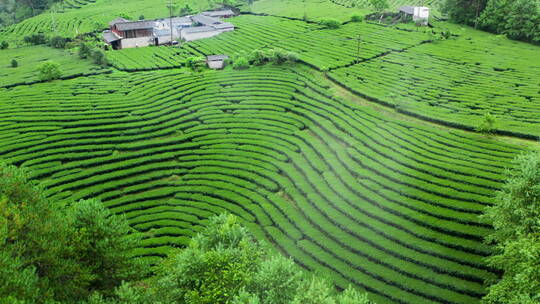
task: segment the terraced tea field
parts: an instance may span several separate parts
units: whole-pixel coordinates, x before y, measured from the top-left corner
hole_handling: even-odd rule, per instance
[[[150,68],[166,68],[177,67],[182,60],[191,55],[234,54],[248,53],[254,49],[269,48],[280,48],[297,53],[302,61],[320,70],[326,70],[352,64],[358,60],[367,60],[381,55],[391,51],[401,51],[422,43],[428,40],[429,36],[422,31],[404,31],[369,23],[353,23],[345,25],[341,29],[333,30],[323,29],[319,26],[301,21],[269,16],[242,15],[228,20],[236,25],[236,31],[228,32],[212,38],[189,42],[173,49],[163,48],[151,48],[131,49],[112,52],[108,52],[108,57],[114,66],[123,70],[144,70]],[[360,35],[360,49],[358,40]]]
[[[142,0],[96,0],[95,2],[80,0],[80,6],[43,13],[6,28],[0,31],[0,41],[5,40],[15,42],[21,42],[24,37],[32,34],[43,33],[71,38],[81,34],[92,33],[98,33],[107,28],[110,21],[116,18],[121,14],[129,17],[133,20],[137,20],[142,14],[146,19],[157,18],[161,18],[168,15],[168,10],[165,2],[160,4],[155,2]],[[201,1],[191,0],[183,2],[189,4],[193,9],[200,10],[207,9],[208,3]],[[74,0],[65,3],[74,3]]]
[[[236,214],[262,239],[266,239],[272,247],[291,256],[303,267],[328,273],[338,286],[344,287],[350,283],[368,291],[378,303],[476,303],[484,291],[483,280],[495,276],[482,260],[491,250],[481,242],[491,227],[477,218],[483,208],[491,204],[494,191],[500,186],[504,169],[522,148],[460,131],[447,131],[383,115],[369,107],[335,96],[335,89],[322,75],[306,67],[267,67],[244,70],[208,71],[193,73],[182,69],[130,73],[120,72],[0,90],[0,158],[30,168],[34,177],[43,181],[49,196],[58,199],[99,198],[116,213],[124,213],[135,228],[150,232],[138,254],[155,260],[174,247],[185,245],[189,237],[201,229],[210,215],[226,211]]]
[[[403,52],[397,52],[349,67],[340,68],[329,74],[332,78],[350,88],[379,102],[397,107],[404,113],[462,128],[473,129],[481,123],[484,114],[490,113],[496,117],[496,129],[502,134],[536,139],[540,134],[540,83],[537,78],[540,73],[540,59],[537,46],[511,41],[484,33],[480,33],[469,31],[459,38],[440,42],[420,45]],[[520,54],[517,56],[509,56],[509,54]]]
[[[0,87],[14,86],[24,84],[39,82],[39,65],[48,60],[54,59],[61,67],[61,78],[70,78],[80,76],[85,76],[110,72],[110,69],[94,65],[88,60],[80,60],[78,56],[67,51],[55,49],[43,46],[34,46],[30,47],[25,47],[14,49],[0,50]],[[18,65],[15,69],[11,65],[12,60],[16,60]]]

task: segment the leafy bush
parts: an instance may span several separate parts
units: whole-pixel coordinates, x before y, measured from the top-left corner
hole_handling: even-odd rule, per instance
[[[43,81],[48,81],[60,78],[61,77],[61,73],[60,68],[58,64],[52,61],[49,61],[45,62],[39,66],[39,79]]]
[[[237,57],[233,62],[233,68],[241,70],[241,69],[245,69],[249,68],[250,65],[248,59],[245,58],[247,57]]]
[[[341,25],[341,24],[338,20],[334,19],[324,19],[322,20],[318,23],[326,28],[331,29],[336,29],[340,27]]]
[[[248,61],[254,65],[263,65],[269,63],[277,64],[278,65],[286,63],[290,63],[298,61],[298,57],[297,53],[285,51],[281,49],[277,48],[278,49],[260,49],[252,51],[248,56]]]
[[[97,200],[80,201],[69,206],[48,200],[43,194],[43,188],[29,180],[27,172],[1,163],[0,170],[0,237],[0,299],[7,299],[7,303],[53,303],[53,300],[73,303],[87,298],[93,291],[111,295],[122,280],[135,280],[146,274],[146,267],[136,259],[131,258],[132,249],[139,246],[140,235],[133,232],[124,218],[116,217]]]
[[[92,49],[91,55],[93,62],[99,65],[106,66],[108,63],[105,55],[103,51],[99,49],[94,49],[93,51]]]
[[[370,4],[377,12],[381,12],[385,10],[386,9],[388,9],[389,5],[387,0],[369,0]]]
[[[9,47],[9,43],[6,41],[2,41],[0,44],[0,49],[7,49]]]
[[[514,161],[514,169],[506,172],[506,182],[494,201],[494,205],[486,209],[484,216],[491,220],[495,229],[494,233],[488,237],[488,241],[497,244],[497,254],[489,258],[488,263],[492,266],[505,272],[502,278],[489,287],[488,294],[482,299],[483,303],[490,304],[517,303],[540,303],[540,224],[540,166],[540,152],[536,151],[517,157]]]
[[[68,41],[69,40],[65,38],[60,36],[53,36],[49,41],[49,45],[52,47],[61,49],[65,48]]]
[[[188,247],[173,253],[158,266],[156,276],[145,282],[144,286],[130,284],[121,286],[116,292],[116,303],[155,303],[232,304],[286,304],[326,303],[333,304],[371,304],[366,296],[350,288],[338,295],[328,281],[307,275],[291,260],[279,255],[273,255],[266,247],[262,246],[246,228],[240,224],[235,216],[223,214],[211,218],[207,227],[192,239]],[[95,296],[89,303],[94,304],[107,303],[101,296]]]
[[[11,67],[14,68],[18,67],[18,61],[16,59],[12,59],[11,63]]]
[[[495,118],[492,114],[488,113],[483,116],[481,124],[476,128],[476,131],[482,133],[488,133],[486,134],[492,133],[495,129]]]
[[[350,20],[352,21],[350,22],[362,22],[364,19],[364,17],[360,15],[354,14],[356,15],[352,15]]]
[[[91,48],[84,42],[79,44],[78,54],[81,59],[85,59],[90,57],[92,52]]]
[[[205,58],[200,56],[189,56],[191,57],[187,57],[184,61],[184,66],[193,70],[197,69],[203,66],[205,62]]]
[[[24,42],[30,44],[36,45],[45,44],[47,43],[47,38],[44,34],[40,33],[36,34],[33,34],[29,36],[25,36],[24,38]]]

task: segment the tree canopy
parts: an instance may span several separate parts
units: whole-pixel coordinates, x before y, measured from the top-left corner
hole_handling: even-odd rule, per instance
[[[487,240],[496,245],[497,254],[487,259],[490,265],[504,271],[502,278],[489,288],[487,296],[483,299],[483,303],[490,304],[529,304],[540,303],[540,156],[540,152],[533,152],[519,156],[514,162],[515,168],[507,172],[507,180],[503,188],[497,195],[494,206],[487,208],[485,216],[492,221],[495,231]]]

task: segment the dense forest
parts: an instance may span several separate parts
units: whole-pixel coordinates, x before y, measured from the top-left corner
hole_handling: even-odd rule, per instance
[[[540,43],[540,1],[536,0],[447,0],[444,5],[444,9],[453,21],[466,24],[497,34],[503,34],[513,39],[537,43]]]

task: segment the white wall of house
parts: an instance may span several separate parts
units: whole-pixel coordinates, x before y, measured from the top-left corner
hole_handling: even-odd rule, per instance
[[[150,45],[154,45],[154,38],[152,37],[142,37],[138,38],[134,38],[122,39],[121,42],[121,47],[122,49],[126,48],[145,47]]]
[[[221,31],[216,30],[214,31],[201,32],[193,33],[185,33],[184,31],[180,31],[180,35],[182,39],[186,41],[190,41],[207,38],[215,36],[221,33]]]
[[[209,67],[209,68],[214,69],[222,69],[224,66],[224,61],[208,61],[207,63]]]
[[[414,11],[413,18],[414,21],[424,21],[424,24],[427,24],[428,22],[430,11],[431,10],[427,7],[414,7]]]

